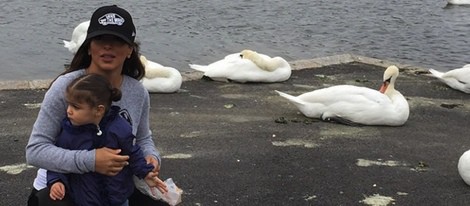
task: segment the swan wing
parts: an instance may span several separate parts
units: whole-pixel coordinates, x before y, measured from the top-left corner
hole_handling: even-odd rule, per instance
[[[459,5],[465,5],[470,4],[470,0],[448,0],[448,2],[447,0],[448,4]]]
[[[458,171],[461,177],[467,185],[470,185],[470,150],[468,150],[462,154],[458,161]]]
[[[236,61],[241,59],[240,57],[240,53],[236,53],[228,55],[222,59],[212,63],[208,65],[193,64],[189,64],[189,67],[192,69],[203,72],[207,72],[211,70],[218,69],[224,69],[232,64],[232,62],[236,62]]]
[[[249,82],[278,82],[287,80],[291,74],[291,67],[286,61],[279,63],[280,68],[270,71],[262,69],[255,64],[252,60],[242,58],[240,53],[234,53],[229,55],[228,55],[223,59],[212,63],[208,65],[189,64],[190,68],[199,71],[204,72],[204,76],[206,76],[214,80],[219,81],[225,81],[229,80],[238,82],[242,83]],[[263,54],[259,54],[260,58],[271,61],[273,60],[268,56]],[[274,60],[280,62],[278,57]]]
[[[72,53],[75,54],[78,50],[81,45],[82,45],[86,38],[87,32],[90,22],[91,21],[86,21],[81,23],[75,27],[72,33],[72,36],[70,41],[67,41],[63,40],[64,46],[66,48]]]
[[[75,53],[76,53],[77,49],[78,50],[76,46],[76,43],[75,42],[63,40],[64,46],[66,48],[70,51],[68,52]]]
[[[333,119],[341,119],[346,122],[370,125],[400,125],[404,123],[408,117],[408,105],[404,97],[398,102],[394,102],[387,96],[376,90],[364,87],[360,87],[351,85],[338,85],[305,93],[300,95],[295,98],[295,102],[291,100],[305,116],[315,118],[320,118],[324,120]],[[396,107],[398,103],[400,106]]]
[[[428,70],[432,73],[431,74],[450,87],[454,89],[459,90],[466,93],[470,93],[470,69],[467,65],[463,67],[458,69],[454,69],[446,72],[442,72],[432,69]]]
[[[177,70],[171,67],[159,67],[161,68],[151,70],[147,73],[141,81],[144,87],[151,93],[170,93],[177,92],[180,88],[182,84],[182,77],[181,73]]]
[[[180,88],[182,84],[182,78],[179,78],[178,74],[171,77],[173,78],[161,78],[163,77],[148,78],[144,77],[141,81],[143,85],[147,90],[148,92],[153,93],[172,93],[177,92]]]
[[[208,65],[204,65],[190,64],[190,68],[203,72],[204,72],[204,75],[218,81],[222,81],[231,80],[241,82],[246,82],[247,76],[253,75],[253,70],[258,70],[255,64],[249,60],[240,58],[240,53],[236,53],[228,55],[223,59],[219,60]]]

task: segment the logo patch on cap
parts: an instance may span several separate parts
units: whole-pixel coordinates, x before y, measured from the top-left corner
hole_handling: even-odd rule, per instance
[[[125,20],[120,15],[113,13],[107,13],[98,19],[99,24],[104,25],[102,26],[111,25],[116,25],[120,26],[124,24]]]

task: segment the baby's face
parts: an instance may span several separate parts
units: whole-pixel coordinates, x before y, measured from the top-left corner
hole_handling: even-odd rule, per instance
[[[96,120],[98,115],[96,109],[91,107],[89,104],[77,102],[68,102],[67,112],[67,116],[70,120],[73,125],[76,126],[88,124],[92,124],[90,123],[96,124]]]

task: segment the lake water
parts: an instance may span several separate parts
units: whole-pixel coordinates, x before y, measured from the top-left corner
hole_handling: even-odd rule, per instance
[[[335,0],[303,0],[295,1],[275,0],[267,1],[245,0],[233,1],[211,0],[197,0],[185,1],[165,0],[157,1],[141,0],[139,1],[114,1],[133,15],[137,30],[137,39],[141,44],[141,52],[150,60],[185,71],[189,71],[189,63],[208,64],[222,58],[228,54],[238,52],[247,48],[272,56],[280,56],[289,61],[349,53],[399,62],[422,67],[430,67],[440,70],[447,70],[460,67],[469,62],[466,56],[470,54],[470,6],[447,6],[446,0],[357,0],[353,1]],[[21,1],[3,0],[0,5],[0,80],[25,80],[53,78],[64,69],[64,65],[70,62],[72,55],[63,45],[62,40],[69,40],[75,26],[81,22],[89,19],[94,10],[107,2],[72,0],[67,1],[49,0],[25,0]]]

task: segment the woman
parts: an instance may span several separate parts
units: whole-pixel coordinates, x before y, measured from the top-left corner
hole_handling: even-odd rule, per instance
[[[144,68],[139,59],[139,48],[135,42],[135,27],[130,14],[125,10],[114,5],[98,8],[92,15],[86,39],[73,58],[70,67],[56,78],[45,95],[43,102],[26,148],[26,157],[28,164],[44,169],[39,169],[33,185],[34,187],[28,201],[28,205],[49,205],[53,204],[68,205],[67,198],[61,201],[50,202],[46,185],[46,170],[63,173],[75,173],[80,174],[88,172],[95,172],[109,176],[113,176],[120,172],[128,163],[129,156],[125,155],[119,155],[120,151],[107,148],[101,148],[93,150],[65,150],[54,145],[56,138],[60,131],[62,118],[66,117],[67,103],[64,96],[66,87],[70,82],[80,76],[91,73],[103,75],[110,81],[113,86],[120,89],[122,93],[122,99],[114,105],[121,107],[120,115],[131,123],[133,132],[136,137],[136,142],[142,149],[147,163],[155,166],[151,176],[157,177],[161,160],[159,154],[154,145],[149,127],[149,98],[148,93],[139,81],[145,74]],[[156,205],[165,203],[157,202],[135,190],[133,195],[129,199],[129,205]]]

